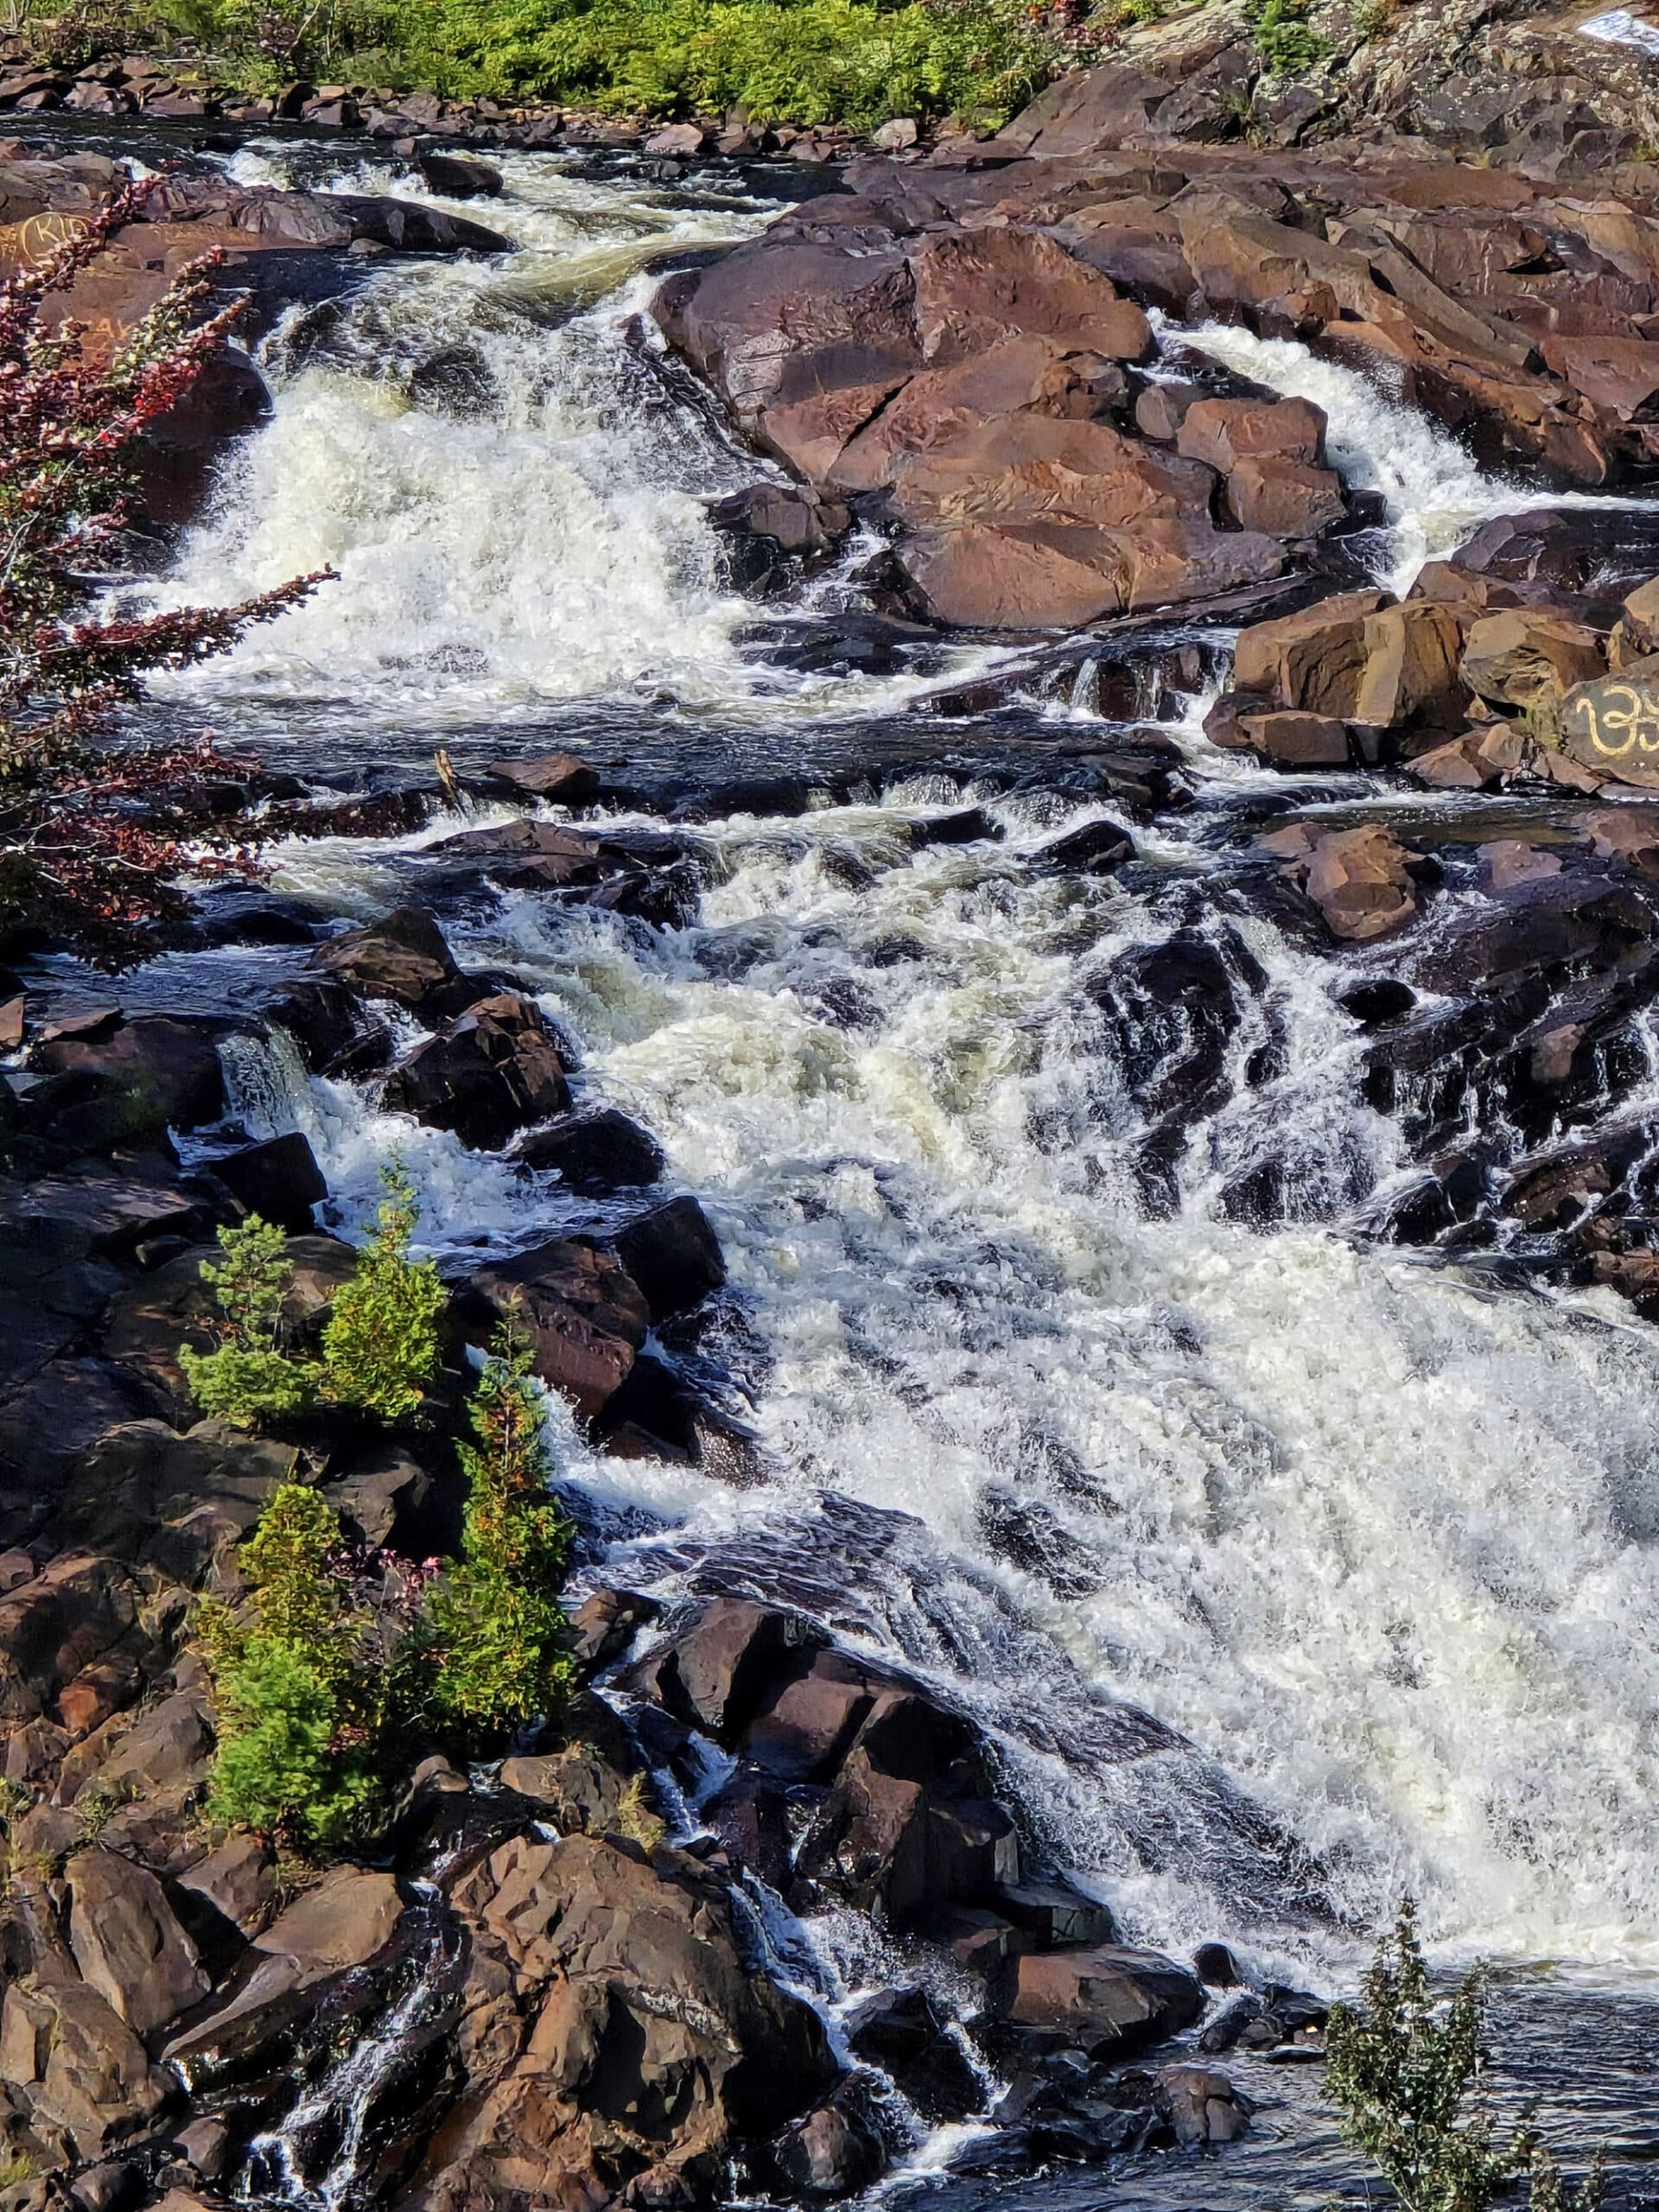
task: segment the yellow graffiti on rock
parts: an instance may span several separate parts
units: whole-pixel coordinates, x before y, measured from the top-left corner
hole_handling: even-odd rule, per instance
[[[1586,737],[1595,751],[1607,758],[1624,758],[1635,752],[1659,754],[1659,692],[1627,683],[1606,683],[1597,686],[1597,697],[1582,696],[1568,702],[1566,718],[1570,737]]]

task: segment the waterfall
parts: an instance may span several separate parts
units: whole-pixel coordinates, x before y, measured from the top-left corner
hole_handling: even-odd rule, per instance
[[[640,1116],[715,1219],[758,1358],[755,1411],[776,1479],[740,1492],[686,1467],[596,1459],[567,1436],[560,1460],[612,1537],[604,1572],[670,1595],[723,1585],[799,1596],[861,1646],[928,1673],[991,1729],[1038,1835],[1109,1897],[1132,1934],[1167,1947],[1226,1933],[1281,1957],[1344,1946],[1312,1904],[1357,1922],[1412,1887],[1438,1944],[1601,1962],[1659,1962],[1659,1548],[1658,1338],[1607,1295],[1527,1295],[1367,1243],[1369,1205],[1402,1164],[1397,1131],[1361,1096],[1361,1041],[1322,963],[1263,918],[1217,919],[1215,817],[1202,806],[1137,836],[1144,860],[1119,880],[1054,873],[1036,858],[1046,840],[1100,811],[1046,786],[1014,793],[956,766],[778,824],[734,813],[703,828],[720,862],[691,925],[663,931],[521,894],[444,919],[465,965],[511,969],[580,1043],[587,1095]],[[635,189],[531,178],[513,156],[499,219],[528,241],[519,266],[460,265],[373,276],[326,343],[276,347],[276,419],[235,459],[175,587],[222,596],[333,558],[345,580],[187,683],[232,716],[250,702],[334,701],[333,722],[420,759],[445,715],[575,715],[581,741],[614,738],[619,702],[663,708],[675,743],[718,722],[746,774],[810,767],[812,743],[916,696],[914,678],[786,678],[746,656],[739,632],[753,614],[720,589],[698,499],[741,466],[693,416],[663,404],[628,327],[638,289],[582,304],[606,254],[636,259],[664,228]],[[245,1076],[238,1107],[308,1128],[348,1227],[369,1211],[378,1160],[398,1150],[422,1192],[422,1242],[452,1260],[569,1225],[559,1186],[378,1109],[366,1088],[320,1080],[277,1101]],[[1207,325],[1180,341],[1327,410],[1338,464],[1387,498],[1395,587],[1479,516],[1535,497],[1492,480],[1423,416],[1306,349]],[[1180,937],[1239,1001],[1205,1110],[1156,1132],[1111,1020],[1117,964]],[[276,849],[276,887],[357,916],[409,893],[419,840]],[[465,418],[410,404],[399,385],[430,354],[463,345],[485,364],[490,403]],[[980,804],[1001,835],[959,846],[916,842],[919,817]],[[1192,748],[1218,804],[1271,779]],[[1058,713],[1109,740],[1087,676]],[[1276,1226],[1245,1226],[1236,1192],[1270,1181]],[[1137,1180],[1154,1135],[1166,1187],[1149,1209]],[[753,207],[697,217],[728,237],[766,219]]]

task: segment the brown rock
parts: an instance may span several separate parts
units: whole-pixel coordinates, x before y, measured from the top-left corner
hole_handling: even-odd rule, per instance
[[[1605,781],[1659,788],[1659,654],[1631,664],[1614,675],[1579,684],[1564,695],[1560,713],[1560,748],[1568,760]]]
[[[104,1849],[79,1851],[70,1860],[67,1873],[71,1911],[70,1943],[85,1982],[99,1992],[139,2036],[146,2036],[204,1997],[211,1986],[194,1946],[179,1925],[154,1874]]]
[[[1038,232],[988,227],[937,233],[927,238],[912,257],[915,325],[925,362],[941,365],[971,358],[1001,339],[1027,334],[1063,335],[1074,347],[1086,347],[1111,359],[1135,361],[1147,358],[1152,349],[1150,327],[1141,309],[1120,296],[1112,281]]]
[[[1155,2079],[1156,2105],[1173,2126],[1178,2145],[1183,2147],[1234,2140],[1248,2128],[1249,2107],[1227,2074],[1193,2064],[1160,2068]]]
[[[600,1108],[566,1116],[545,1128],[528,1133],[515,1144],[512,1157],[530,1168],[556,1173],[563,1183],[578,1192],[606,1193],[622,1188],[650,1185],[660,1179],[666,1163],[661,1149],[648,1132],[615,1109]]]
[[[489,763],[486,772],[493,779],[556,804],[576,804],[591,798],[601,786],[599,775],[590,764],[572,754],[558,753],[518,760],[502,760]]]
[[[912,376],[874,420],[849,441],[827,474],[827,480],[840,491],[874,490],[888,480],[900,454],[922,453],[949,442],[963,430],[1044,404],[1066,379],[1062,343],[1050,337],[1022,335],[1002,340],[967,359]],[[1060,413],[1064,406],[1050,406],[1045,411]]]
[[[1478,848],[1481,859],[1485,864],[1491,888],[1497,893],[1527,883],[1560,874],[1563,865],[1559,855],[1518,839],[1492,841]]]
[[[1297,460],[1268,455],[1242,459],[1228,476],[1224,496],[1229,511],[1242,529],[1262,531],[1277,537],[1304,538],[1316,536],[1344,518],[1345,505],[1340,480],[1333,471],[1312,466]]]
[[[482,998],[413,1052],[388,1078],[384,1095],[386,1105],[435,1126],[453,1130],[469,1148],[497,1151],[520,1128],[563,1112],[570,1102],[563,1061],[556,1039],[534,1002],[512,994]]]
[[[1463,697],[1459,677],[1460,629],[1454,613],[1435,602],[1410,602],[1381,609],[1365,618],[1363,631],[1364,659],[1356,691],[1351,719],[1373,728],[1395,729],[1418,720],[1454,725],[1461,716]]]
[[[1637,587],[1623,601],[1620,627],[1629,649],[1628,658],[1647,657],[1659,651],[1659,576]]]
[[[235,1835],[179,1875],[180,1887],[196,1891],[245,1936],[251,1936],[264,1920],[277,1893],[277,1866],[273,1853],[266,1845],[251,1836]]]
[[[1244,628],[1238,639],[1235,657],[1235,680],[1241,691],[1265,694],[1279,707],[1344,718],[1353,716],[1366,658],[1365,624],[1370,616],[1390,604],[1388,594],[1375,589],[1338,595],[1293,615]]]
[[[891,476],[894,512],[909,523],[952,525],[976,521],[1018,525],[1049,521],[1078,523],[1109,528],[1154,515],[1177,518],[1196,508],[1205,512],[1214,480],[1200,465],[1153,450],[1106,423],[1024,412],[972,427],[925,451],[898,455]]]
[[[684,1194],[657,1206],[620,1228],[613,1239],[618,1259],[645,1298],[652,1322],[658,1324],[693,1309],[723,1287],[727,1278],[724,1261],[716,1236],[696,1199]]]
[[[43,1035],[28,1055],[31,1071],[73,1077],[73,1087],[53,1103],[52,1135],[60,1141],[95,1148],[117,1141],[132,1142],[162,1135],[168,1126],[190,1128],[216,1118],[224,1109],[223,1077],[216,1047],[218,1025],[167,1015],[144,1015],[100,1026],[90,1033]]]
[[[1179,454],[1204,462],[1229,475],[1243,461],[1272,456],[1313,466],[1322,462],[1326,424],[1323,411],[1307,401],[1298,399],[1268,400],[1201,398],[1185,411],[1175,441]]]
[[[393,1876],[342,1865],[332,1869],[252,1940],[256,1949],[296,1963],[302,1984],[367,1962],[391,1940],[404,1910]]]
[[[1377,824],[1328,834],[1316,841],[1308,866],[1306,889],[1336,936],[1351,941],[1367,942],[1401,926],[1415,914],[1415,902],[1402,847],[1389,830]]]
[[[1484,789],[1523,769],[1533,749],[1522,730],[1503,721],[1471,730],[1446,745],[1414,755],[1408,764],[1408,772],[1415,779],[1440,788]]]
[[[1238,728],[1249,747],[1277,765],[1290,767],[1350,765],[1351,748],[1345,723],[1331,716],[1291,711],[1265,715],[1243,715],[1238,717]]]
[[[1541,609],[1518,608],[1491,613],[1472,622],[1467,632],[1459,669],[1464,683],[1481,698],[1525,709],[1557,702],[1573,685],[1599,677],[1605,668],[1600,639],[1594,631]]]
[[[691,124],[671,124],[655,132],[645,141],[641,151],[650,156],[684,159],[694,158],[702,154],[707,143],[707,135],[701,127]]]
[[[709,1603],[689,1626],[650,1656],[632,1675],[674,1715],[732,1749],[761,1709],[778,1694],[779,1686],[800,1675],[825,1641],[823,1631],[800,1616],[746,1599],[720,1597]]]
[[[471,1278],[471,1296],[463,1307],[463,1322],[485,1336],[515,1306],[531,1338],[536,1372],[546,1383],[567,1395],[586,1417],[596,1414],[628,1375],[651,1324],[651,1312],[645,1296],[615,1254],[586,1239],[546,1243],[509,1261],[482,1268]]]
[[[1014,2025],[1060,2029],[1085,2049],[1102,2055],[1128,2055],[1186,2027],[1202,2014],[1205,2001],[1201,1985],[1191,1973],[1162,1955],[1112,1946],[1023,1955],[1009,1961],[998,1990],[999,2010]]]
[[[1549,366],[1597,406],[1606,410],[1622,420],[1630,420],[1649,408],[1659,389],[1659,346],[1635,336],[1597,336],[1572,338],[1548,336],[1544,339],[1541,350]]]
[[[728,1888],[684,1854],[660,1850],[652,1859],[620,1841],[577,1834],[554,1844],[515,1838],[455,1885],[454,1907],[505,1965],[531,2027],[522,2044],[486,2046],[477,2092],[435,2144],[406,2202],[423,2212],[540,2203],[599,2206],[627,2188],[631,2202],[668,2205],[694,2202],[717,2186],[738,2138],[769,2135],[825,2094],[838,2070],[817,2015],[756,1969],[734,1929]]]
[[[412,905],[397,907],[375,923],[337,935],[315,954],[312,967],[344,980],[370,996],[388,999],[414,1007],[429,992],[454,979],[459,969],[435,919],[426,908]]]
[[[29,2101],[33,2130],[48,2139],[59,2137],[73,2158],[91,2160],[137,2132],[162,2109],[175,2085],[150,2063],[142,2041],[98,1992],[80,1981],[12,1983],[0,2005],[0,2078]]]

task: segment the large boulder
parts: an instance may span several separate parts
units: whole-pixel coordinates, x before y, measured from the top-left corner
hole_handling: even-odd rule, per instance
[[[437,988],[452,982],[459,971],[454,956],[428,908],[407,904],[395,909],[374,923],[339,933],[314,955],[312,966],[322,974],[340,979],[369,997],[387,999],[412,1009]]]
[[[1014,2027],[1056,2030],[1096,2056],[1129,2056],[1192,2024],[1205,2009],[1203,1988],[1194,1974],[1159,1953],[1110,1946],[1023,1954],[1009,1961],[994,1992],[998,2015]]]
[[[1525,709],[1554,704],[1576,684],[1600,678],[1606,666],[1600,635],[1586,626],[1542,609],[1519,608],[1493,611],[1469,626],[1465,635],[1459,667],[1460,678],[1471,692],[1488,702]]]
[[[1576,684],[1562,697],[1560,712],[1560,743],[1564,753],[1605,780],[1646,788],[1659,788],[1659,654],[1631,662],[1611,675]]]
[[[28,1056],[31,1071],[61,1079],[50,1089],[49,1134],[56,1142],[92,1150],[118,1142],[135,1143],[162,1136],[169,1127],[188,1129],[215,1119],[224,1109],[224,1084],[216,1042],[223,1026],[195,1018],[149,1014],[127,1019],[113,1013],[64,1027],[35,1045]]]
[[[666,1166],[664,1153],[648,1132],[614,1108],[594,1108],[563,1117],[544,1128],[528,1133],[513,1147],[512,1157],[530,1168],[553,1173],[573,1191],[589,1194],[654,1183]]]
[[[29,2112],[31,2129],[40,2139],[55,2145],[65,2163],[92,2161],[147,2128],[176,2091],[174,2080],[152,2063],[142,2039],[99,1992],[80,1980],[36,1978],[32,1983],[12,1981],[0,2003],[0,2076]]]
[[[139,2036],[148,2036],[204,1997],[211,1986],[194,1947],[180,1925],[156,1878],[144,1868],[104,1849],[77,1853],[69,1862],[70,1945],[84,1980],[99,1993]]]
[[[406,2203],[424,2212],[539,2202],[602,2204],[626,2190],[631,2202],[694,2202],[719,2190],[728,2161],[744,2142],[768,2138],[830,2089],[838,2070],[818,2015],[754,1966],[725,1885],[691,1858],[664,1849],[652,1857],[613,1839],[574,1834],[556,1842],[518,1838],[498,1847],[451,1888],[451,1904],[507,1979],[494,2037],[472,2040],[477,2069],[472,2094],[431,2148]]]
[[[529,1335],[535,1371],[543,1381],[569,1397],[585,1417],[597,1414],[629,1375],[652,1320],[651,1304],[615,1252],[587,1238],[555,1241],[474,1272],[461,1303],[461,1324],[481,1340],[510,1313],[516,1313]]]
[[[387,1106],[437,1127],[452,1130],[471,1148],[497,1151],[520,1128],[563,1113],[570,1103],[564,1062],[556,1037],[532,1001],[505,993],[481,999],[413,1052],[388,1077],[383,1095]]]

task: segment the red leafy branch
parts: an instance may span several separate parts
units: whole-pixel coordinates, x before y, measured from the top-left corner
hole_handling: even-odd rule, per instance
[[[143,208],[160,181],[134,182],[77,223],[75,232],[44,258],[0,284],[0,936],[48,933],[111,965],[142,957],[189,912],[185,880],[251,868],[258,831],[246,817],[245,780],[253,764],[227,760],[205,739],[193,745],[139,749],[112,741],[116,715],[156,670],[181,670],[231,650],[249,628],[293,607],[334,573],[322,570],[226,607],[189,607],[141,617],[102,613],[93,603],[94,579],[137,513],[133,462],[145,433],[181,404],[229,335],[243,302],[210,311],[212,255],[188,266],[106,359],[92,357],[84,325],[54,310]]]

